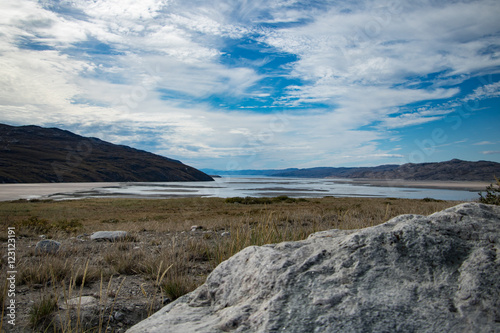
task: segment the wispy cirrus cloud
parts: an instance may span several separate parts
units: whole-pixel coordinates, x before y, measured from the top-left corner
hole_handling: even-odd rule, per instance
[[[495,144],[495,142],[487,141],[482,141],[480,142],[475,143],[472,145],[491,145]]]

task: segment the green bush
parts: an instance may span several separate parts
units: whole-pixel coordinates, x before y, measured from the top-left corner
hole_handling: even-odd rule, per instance
[[[500,205],[500,181],[499,179],[495,177],[496,181],[496,184],[491,184],[485,189],[486,193],[483,197],[483,192],[479,192],[479,196],[480,196],[479,202],[487,204]]]
[[[52,229],[52,226],[49,221],[45,219],[39,218],[37,216],[33,216],[29,218],[20,222],[21,227],[31,230],[34,232],[39,233],[46,233]]]
[[[32,231],[36,233],[47,233],[54,230],[59,231],[63,231],[69,233],[77,232],[79,230],[84,226],[80,221],[76,219],[69,220],[63,220],[57,221],[52,223],[46,219],[40,218],[36,216],[33,216],[20,222],[21,227]]]
[[[422,201],[427,202],[441,202],[444,200],[433,199],[435,198],[425,197],[427,198],[423,198]]]
[[[64,231],[68,233],[76,232],[82,228],[83,228],[83,224],[78,220],[77,219],[73,219],[69,221],[67,220],[61,220],[56,222],[52,224],[52,227],[58,230]]]

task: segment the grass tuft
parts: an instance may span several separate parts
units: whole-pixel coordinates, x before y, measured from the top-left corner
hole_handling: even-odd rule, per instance
[[[142,264],[144,257],[143,253],[141,251],[129,250],[124,250],[127,249],[118,243],[117,242],[117,246],[104,255],[104,261],[108,264],[119,274],[131,275],[140,273]]]
[[[194,280],[190,280],[186,281],[184,278],[178,277],[171,277],[162,282],[161,287],[166,296],[172,301],[173,301],[182,296],[196,289],[197,285]]]
[[[30,327],[35,328],[41,326],[47,327],[52,321],[52,315],[57,309],[57,299],[52,295],[44,295],[39,301],[34,304],[30,311],[29,317]]]

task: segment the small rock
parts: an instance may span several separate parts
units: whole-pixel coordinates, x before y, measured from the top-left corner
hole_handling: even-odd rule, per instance
[[[202,230],[203,228],[202,226],[194,225],[192,226],[191,227],[191,232],[194,232],[198,230]]]
[[[39,235],[39,238],[44,239],[46,238],[46,235]]]
[[[97,231],[99,232],[94,232],[90,237],[91,240],[98,241],[112,241],[110,242],[118,241],[126,239],[129,235],[129,233],[125,231]]]
[[[222,237],[230,236],[230,232],[222,232],[221,234],[221,238]]]
[[[69,300],[60,302],[59,307],[61,309],[65,310],[69,308],[85,308],[97,306],[97,299],[92,296],[83,296],[81,297],[77,297],[70,299]]]
[[[49,240],[45,239],[40,241],[36,244],[35,251],[36,254],[54,254],[58,252],[60,248],[61,244],[62,243],[53,240]]]
[[[117,311],[116,311],[114,315],[114,319],[118,321],[121,321],[125,319],[125,314],[123,312]]]

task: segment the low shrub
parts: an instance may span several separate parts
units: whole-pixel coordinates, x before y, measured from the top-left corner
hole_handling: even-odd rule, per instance
[[[490,184],[485,190],[485,194],[483,197],[483,192],[479,192],[479,196],[480,196],[479,202],[487,204],[500,205],[500,181],[499,179],[495,177],[496,181],[496,184]]]
[[[227,203],[235,203],[248,205],[257,204],[269,204],[285,202],[286,203],[307,202],[307,200],[303,198],[291,198],[285,195],[275,197],[248,197],[242,198],[244,197],[236,197],[226,198],[225,201]]]
[[[427,198],[423,198],[422,201],[427,202],[443,202],[443,200],[433,199],[435,198],[425,197]]]
[[[64,220],[58,221],[52,224],[52,227],[57,230],[63,231],[69,233],[73,233],[79,231],[82,227],[83,229],[83,225],[79,220],[75,219],[71,219],[73,220]]]
[[[20,227],[28,229],[36,233],[46,233],[52,229],[52,227],[51,223],[47,220],[36,216],[33,216],[21,221],[20,223]]]
[[[68,233],[73,233],[78,231],[83,228],[83,224],[79,220],[75,219],[67,220],[62,220],[54,222],[50,222],[49,220],[41,218],[37,216],[32,216],[22,221],[18,224],[21,228],[29,230],[36,233],[47,233],[51,231],[62,231]]]

